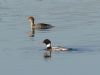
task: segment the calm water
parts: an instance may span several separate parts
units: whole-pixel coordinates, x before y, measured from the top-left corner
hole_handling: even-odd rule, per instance
[[[0,3],[0,75],[100,75],[100,47],[100,1],[98,0],[1,0]],[[44,59],[43,56],[45,45],[42,44],[42,41],[46,38],[50,38],[53,43],[53,45],[59,45],[67,47],[69,47],[77,49],[79,51],[65,52],[54,52],[51,59]],[[27,22],[27,17],[31,15],[36,17],[36,23],[41,22],[52,24],[56,28],[53,28],[47,31],[43,31],[35,30],[35,37],[28,37],[28,34],[30,30],[30,26],[28,20]]]

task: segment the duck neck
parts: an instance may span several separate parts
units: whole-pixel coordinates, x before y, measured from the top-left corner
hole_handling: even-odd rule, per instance
[[[51,44],[49,44],[51,43],[47,44],[47,50],[52,50]]]
[[[33,33],[35,26],[34,21],[32,20],[30,21],[31,25],[31,30]]]

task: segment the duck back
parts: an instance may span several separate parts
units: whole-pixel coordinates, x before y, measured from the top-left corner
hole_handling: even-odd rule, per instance
[[[39,23],[37,24],[38,28],[43,29],[49,29],[53,27],[52,25],[44,23]]]

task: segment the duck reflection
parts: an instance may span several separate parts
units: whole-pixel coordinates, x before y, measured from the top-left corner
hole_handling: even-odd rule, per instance
[[[35,28],[31,28],[33,29],[29,32],[28,36],[29,34],[29,37],[34,37],[35,35]]]
[[[51,57],[51,51],[47,51],[44,53],[44,57],[47,58]]]
[[[51,51],[46,50],[44,53],[44,59],[47,60],[51,60]]]

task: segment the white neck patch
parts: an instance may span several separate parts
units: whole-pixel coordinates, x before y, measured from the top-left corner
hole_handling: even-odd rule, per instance
[[[50,47],[51,46],[50,42],[48,45],[47,43],[47,47]]]
[[[30,19],[30,21],[32,27],[33,23]]]

